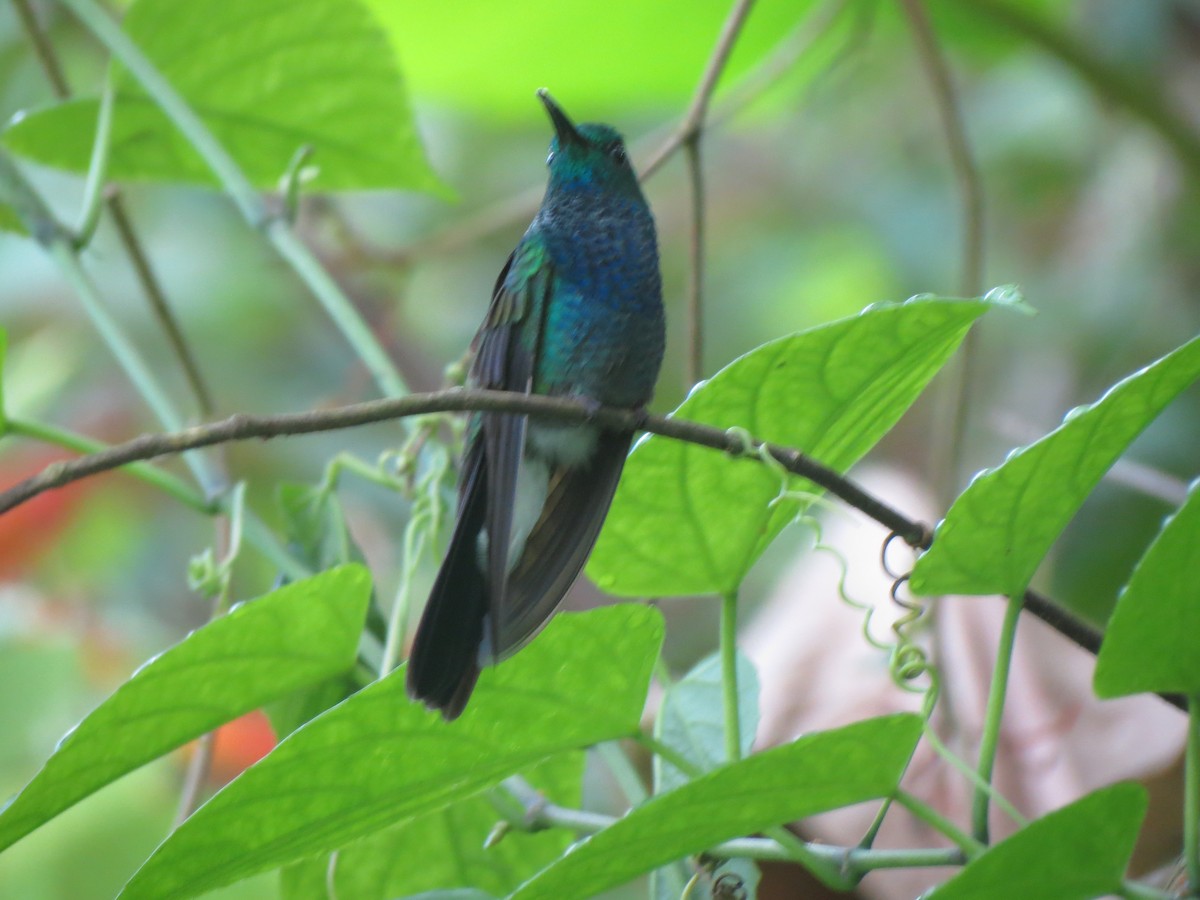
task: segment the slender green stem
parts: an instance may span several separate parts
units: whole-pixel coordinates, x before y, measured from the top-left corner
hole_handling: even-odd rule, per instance
[[[853,886],[855,879],[847,873],[846,856],[849,848],[838,848],[842,854],[837,860],[821,852],[824,845],[806,842],[784,826],[769,827],[762,832],[773,840],[786,854],[785,858],[798,863],[817,875],[827,884],[848,890]]]
[[[312,570],[289,553],[279,542],[274,532],[248,509],[244,514],[242,526],[246,540],[266,559],[291,580],[297,580],[308,577],[314,574]]]
[[[958,290],[964,298],[981,294],[984,254],[984,193],[978,167],[971,149],[951,73],[923,0],[899,0],[912,31],[921,63],[928,79],[944,134],[950,163],[959,184],[962,204],[962,272]],[[963,450],[970,412],[969,400],[976,378],[977,338],[972,332],[965,337],[963,345],[941,380],[928,462],[931,479],[936,486],[939,504],[946,508],[958,492]]]
[[[88,316],[121,367],[161,424],[167,429],[177,430],[183,427],[183,420],[142,355],[101,301],[94,284],[84,269],[73,246],[65,242],[55,241],[47,248],[79,298]],[[203,454],[190,451],[182,455],[184,460],[206,492],[215,494],[221,480],[215,468]]]
[[[11,205],[25,227],[57,264],[79,297],[85,311],[127,375],[161,423],[168,429],[177,430],[182,426],[182,419],[137,349],[102,303],[93,283],[81,264],[73,238],[53,216],[42,197],[32,187],[8,154],[0,148],[0,198]],[[203,454],[188,452],[183,457],[206,492],[215,493],[220,478]]]
[[[976,772],[984,784],[991,785],[997,751],[1016,633],[1023,602],[1024,591],[1017,591],[1009,599],[1002,626],[987,704]],[[989,827],[988,820],[990,792],[977,785],[974,795],[972,813],[973,834],[982,844],[987,844],[989,839]]]
[[[116,65],[110,62],[106,73],[88,177],[85,187],[80,223],[71,239],[77,250],[89,244],[98,225],[103,207],[108,207],[121,243],[150,304],[181,364],[196,398],[201,415],[210,416],[214,407],[202,377],[157,279],[150,268],[146,255],[129,219],[119,194],[106,190],[105,179],[110,148],[111,126],[116,87]],[[71,98],[71,90],[62,75],[57,55],[31,13],[25,0],[16,0],[29,40],[33,44],[56,96],[63,100]]]
[[[100,220],[105,204],[104,192],[110,151],[113,114],[115,99],[115,70],[111,63],[105,77],[98,114],[92,154],[84,190],[82,208],[75,234],[75,247],[81,248],[90,244]]]
[[[891,807],[893,801],[892,798],[885,798],[881,804],[871,824],[858,844],[859,848],[869,849],[873,844]]]
[[[368,369],[385,395],[398,396],[407,393],[407,388],[397,369],[346,296],[311,252],[290,230],[285,219],[271,216],[265,203],[241,169],[200,118],[137,46],[94,0],[60,0],[128,70],[199,154],[226,190],[243,216],[252,227],[264,230],[268,238],[319,300]]]
[[[427,514],[420,519],[414,514],[405,531],[403,559],[399,582],[390,612],[384,648],[381,659],[379,677],[384,677],[400,663],[400,656],[407,638],[407,625],[411,608],[411,589],[417,564],[428,543],[430,528]]]
[[[895,800],[916,817],[954,842],[969,859],[984,851],[984,844],[966,833],[948,819],[926,804],[902,790],[897,792]]]
[[[1188,731],[1185,762],[1184,834],[1184,852],[1189,888],[1193,895],[1200,893],[1200,696],[1189,696],[1188,701]]]
[[[809,844],[785,829],[777,828],[767,833],[780,833],[782,839],[753,837],[733,839],[708,848],[706,854],[719,859],[743,858],[770,861],[800,862],[829,882],[849,889],[858,878],[873,869],[961,865],[965,855],[958,849],[933,848],[870,850],[824,844]],[[512,825],[530,831],[553,827],[565,828],[582,835],[595,834],[613,825],[619,819],[609,815],[559,806],[550,802],[521,777],[505,779],[501,786],[522,806],[521,810],[502,813]]]
[[[679,751],[653,736],[643,731],[639,731],[634,737],[635,741],[651,753],[660,757],[665,761],[669,763],[690,779],[694,779],[702,776],[704,772],[700,767],[684,756]]]
[[[720,652],[722,676],[726,758],[730,763],[741,759],[741,747],[737,671],[737,591],[732,591],[722,597],[720,632]]]
[[[597,745],[595,749],[613,776],[631,806],[637,806],[645,802],[649,795],[640,775],[619,743],[610,741]]]
[[[1016,808],[1013,804],[990,783],[981,779],[980,775],[965,761],[947,747],[934,730],[927,719],[924,725],[924,738],[939,756],[962,774],[976,789],[988,792],[993,802],[999,807],[1019,826],[1024,826],[1029,821]]]

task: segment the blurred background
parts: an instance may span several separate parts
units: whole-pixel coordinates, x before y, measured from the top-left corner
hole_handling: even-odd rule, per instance
[[[951,73],[985,197],[983,286],[1018,284],[1037,317],[992,313],[978,328],[960,464],[951,467],[935,453],[937,392],[917,407],[874,454],[947,491],[1055,425],[1067,411],[1196,334],[1200,315],[1200,3],[1193,0],[1017,0],[962,3],[939,0],[926,4]],[[298,227],[374,327],[414,390],[435,389],[466,347],[484,313],[494,278],[537,205],[550,129],[533,91],[545,85],[577,121],[609,121],[626,135],[639,162],[661,144],[686,109],[728,11],[725,3],[621,0],[593,3],[464,0],[453,5],[370,0],[397,51],[428,158],[445,187],[444,196],[377,192],[307,199]],[[709,374],[761,342],[915,293],[962,294],[964,209],[933,92],[898,2],[826,3],[763,0],[756,5],[718,91],[702,153],[707,191],[704,373]],[[207,619],[210,604],[187,589],[187,560],[213,543],[212,522],[144,484],[112,473],[45,496],[0,520],[0,798],[20,789],[66,730],[143,661]],[[207,189],[159,184],[122,185],[127,208],[221,414],[297,411],[374,397],[369,377],[317,304],[223,196]],[[0,324],[9,334],[3,396],[10,412],[116,442],[156,428],[53,264],[33,241],[0,231]],[[1100,488],[1060,543],[1039,587],[1101,623],[1131,566],[1196,467],[1200,397],[1188,392],[1133,448],[1138,465]],[[170,826],[185,760],[182,755],[150,766],[93,797],[0,856],[0,897],[69,898],[109,897]],[[272,523],[278,482],[318,482],[327,459],[344,450],[370,461],[403,439],[397,426],[229,447],[228,470],[248,482],[250,504]],[[669,324],[668,355],[653,408],[666,412],[685,396],[683,298],[688,275],[689,190],[681,157],[674,157],[645,186],[659,225]],[[104,297],[187,410],[194,406],[107,220],[84,258]],[[340,496],[384,598],[396,588],[407,502],[393,493],[348,477]],[[0,0],[0,123],[55,100],[10,3]],[[32,5],[60,55],[73,91],[96,95],[106,55],[55,3]],[[685,600],[668,603],[668,662],[681,671],[715,643],[715,604]],[[253,716],[222,736],[215,774],[226,779],[271,746],[266,722]],[[64,455],[26,440],[0,444],[0,487]],[[32,165],[25,169],[69,222],[80,201],[82,178]],[[764,595],[808,538],[786,535],[747,584],[747,604]],[[276,572],[249,549],[235,568],[235,600],[267,591]],[[270,877],[221,896],[271,896]]]

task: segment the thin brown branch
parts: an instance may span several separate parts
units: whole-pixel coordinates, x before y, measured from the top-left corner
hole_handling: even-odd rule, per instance
[[[922,0],[899,0],[914,36],[919,58],[930,84],[946,142],[951,164],[959,184],[963,207],[962,264],[960,287],[961,296],[976,297],[982,290],[984,199],[981,179],[969,143],[960,107],[949,69]]]
[[[689,277],[685,317],[685,342],[684,385],[685,391],[701,379],[703,371],[703,349],[704,345],[703,304],[705,209],[704,184],[700,144],[700,135],[698,131],[685,143],[685,156],[689,177],[691,197],[691,212],[689,250]]]
[[[105,197],[105,205],[112,217],[122,247],[132,266],[136,279],[141,287],[183,370],[187,381],[195,397],[200,414],[205,417],[210,416],[214,409],[211,397],[202,377],[195,359],[184,337],[159,281],[154,274],[139,238],[118,193],[114,189]],[[72,91],[63,74],[56,52],[38,23],[28,0],[13,0],[23,27],[56,97],[61,100],[71,99]]]
[[[70,95],[70,88],[52,46],[38,23],[29,0],[13,0],[13,3],[27,37],[54,93],[58,98],[63,99]]]
[[[178,321],[169,305],[160,281],[154,273],[139,237],[133,227],[120,194],[114,191],[106,198],[106,204],[116,228],[120,242],[134,270],[135,274],[166,337],[183,370],[186,379],[195,399],[199,413],[204,417],[210,417],[215,409],[212,397],[201,373],[197,362],[180,328]]]
[[[703,129],[708,109],[714,92],[730,55],[753,5],[754,0],[737,0],[724,24],[716,45],[703,74],[680,130],[685,140],[694,135],[698,135]]]
[[[951,163],[961,193],[962,219],[960,295],[967,297],[978,296],[982,291],[982,273],[984,254],[984,198],[981,178],[970,146],[951,74],[922,0],[898,0],[912,31],[919,58],[931,88]],[[975,378],[976,337],[973,333],[967,337],[954,363],[943,376],[931,441],[930,474],[940,502],[947,506],[957,493],[969,411],[969,402]]]
[[[705,199],[701,151],[701,144],[707,112],[720,77],[755,0],[737,0],[727,18],[678,133],[684,147],[691,193],[690,246],[690,269],[686,310],[686,347],[684,373],[685,390],[699,381],[703,371],[703,308]]]
[[[0,514],[46,491],[136,461],[147,460],[229,442],[331,431],[435,412],[487,411],[534,415],[563,421],[586,421],[615,430],[644,431],[741,456],[756,457],[766,451],[788,470],[826,489],[890,529],[914,546],[927,546],[929,530],[876,499],[845,478],[797,450],[764,443],[700,423],[614,408],[595,409],[574,399],[496,391],[452,389],[308,412],[259,416],[240,414],[212,423],[170,433],[148,434],[93,454],[51,464],[37,474],[0,493]]]
[[[217,422],[172,433],[145,435],[96,453],[52,464],[33,476],[0,493],[0,514],[46,491],[135,462],[228,442],[330,431],[428,413],[478,410],[532,415],[566,421],[588,422],[615,430],[639,430],[752,459],[768,454],[788,471],[811,481],[891,530],[912,546],[926,549],[931,543],[931,530],[864,491],[853,482],[797,450],[748,439],[738,433],[690,421],[617,408],[593,408],[572,399],[494,391],[453,389],[310,412],[262,416],[236,415]],[[1099,650],[1100,634],[1044,597],[1031,591],[1026,594],[1026,609],[1092,654]],[[1179,698],[1167,696],[1167,701],[1180,706]]]

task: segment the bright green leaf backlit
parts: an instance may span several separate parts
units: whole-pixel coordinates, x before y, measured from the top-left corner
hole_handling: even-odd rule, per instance
[[[1184,505],[1168,520],[1135,569],[1111,616],[1097,663],[1094,682],[1097,695],[1107,698],[1145,691],[1174,692],[1200,696],[1200,669],[1195,662],[1200,655],[1200,605],[1197,601],[1197,585],[1200,574],[1200,483],[1194,484]]]
[[[227,149],[257,188],[275,190],[295,153],[305,144],[314,148],[311,163],[319,172],[312,185],[319,189],[405,188],[437,191],[439,183],[424,158],[395,54],[382,27],[360,0],[240,0],[236,3],[190,3],[173,0],[136,0],[124,18],[124,29]],[[114,179],[181,181],[214,184],[214,178],[199,156],[126,71],[119,76],[108,173]],[[29,114],[4,134],[4,142],[17,153],[42,163],[79,172],[87,170],[99,104],[95,99],[80,99]]]
[[[902,776],[921,733],[920,718],[903,714],[867,720],[836,730],[814,734],[716,770],[669,793],[656,796],[584,842],[510,895],[513,900],[568,900],[591,897],[661,865],[704,850],[720,842],[824,811],[891,794]]]
[[[63,739],[54,754],[24,790],[0,814],[0,847],[5,847],[106,784],[176,747],[277,697],[352,667],[370,590],[369,574],[359,566],[346,566],[306,579],[244,604],[198,630],[145,665]]]
[[[1023,590],[1055,540],[1107,470],[1171,400],[1200,375],[1200,337],[1123,380],[1092,405],[1073,410],[1057,429],[1033,444],[1012,453],[1001,466],[982,474],[961,494],[935,532],[932,548],[917,561],[909,585],[916,594],[1013,594]]]
[[[362,690],[294,732],[271,753],[222,790],[170,835],[125,887],[123,898],[189,897],[300,858],[326,852],[409,817],[443,808],[548,757],[633,733],[636,729],[663,629],[660,613],[645,606],[625,605],[557,616],[529,647],[501,665],[484,671],[465,713],[451,724],[406,698],[403,668]]]
[[[737,360],[698,387],[672,415],[722,428],[741,427],[759,439],[802,450],[836,471],[845,471],[887,433],[958,346],[973,322],[991,306],[989,302],[916,298],[905,303],[874,306],[859,315],[765,344]],[[586,573],[605,591],[626,596],[662,596],[729,592],[737,586],[761,553],[809,501],[787,500],[769,506],[785,486],[780,474],[755,460],[735,459],[702,447],[656,437],[640,441],[631,454],[611,510]],[[810,483],[793,478],[787,486],[794,491],[816,492]]]
[[[497,809],[485,792],[411,819],[339,848],[330,874],[330,856],[324,855],[294,864],[283,871],[281,883],[283,900],[329,900],[331,883],[338,900],[389,900],[423,891],[446,890],[469,885],[501,896],[561,855],[575,838],[567,829],[549,829],[532,833],[513,831],[493,846],[485,846],[486,839],[499,818]],[[584,753],[577,751],[550,758],[524,774],[527,780],[551,802],[570,808],[579,808],[581,801]]]
[[[1134,847],[1147,802],[1145,790],[1136,784],[1119,784],[1095,792],[1032,823],[975,859],[952,879],[925,896],[928,900],[1087,900],[1117,892]]]

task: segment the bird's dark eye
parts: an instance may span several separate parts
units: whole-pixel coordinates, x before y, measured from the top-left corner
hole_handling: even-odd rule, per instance
[[[625,148],[621,143],[615,143],[608,150],[609,154],[613,160],[619,163],[624,163],[627,159]]]
[[[546,165],[548,166],[552,164],[555,158],[555,154],[552,150],[548,154],[546,161]]]

